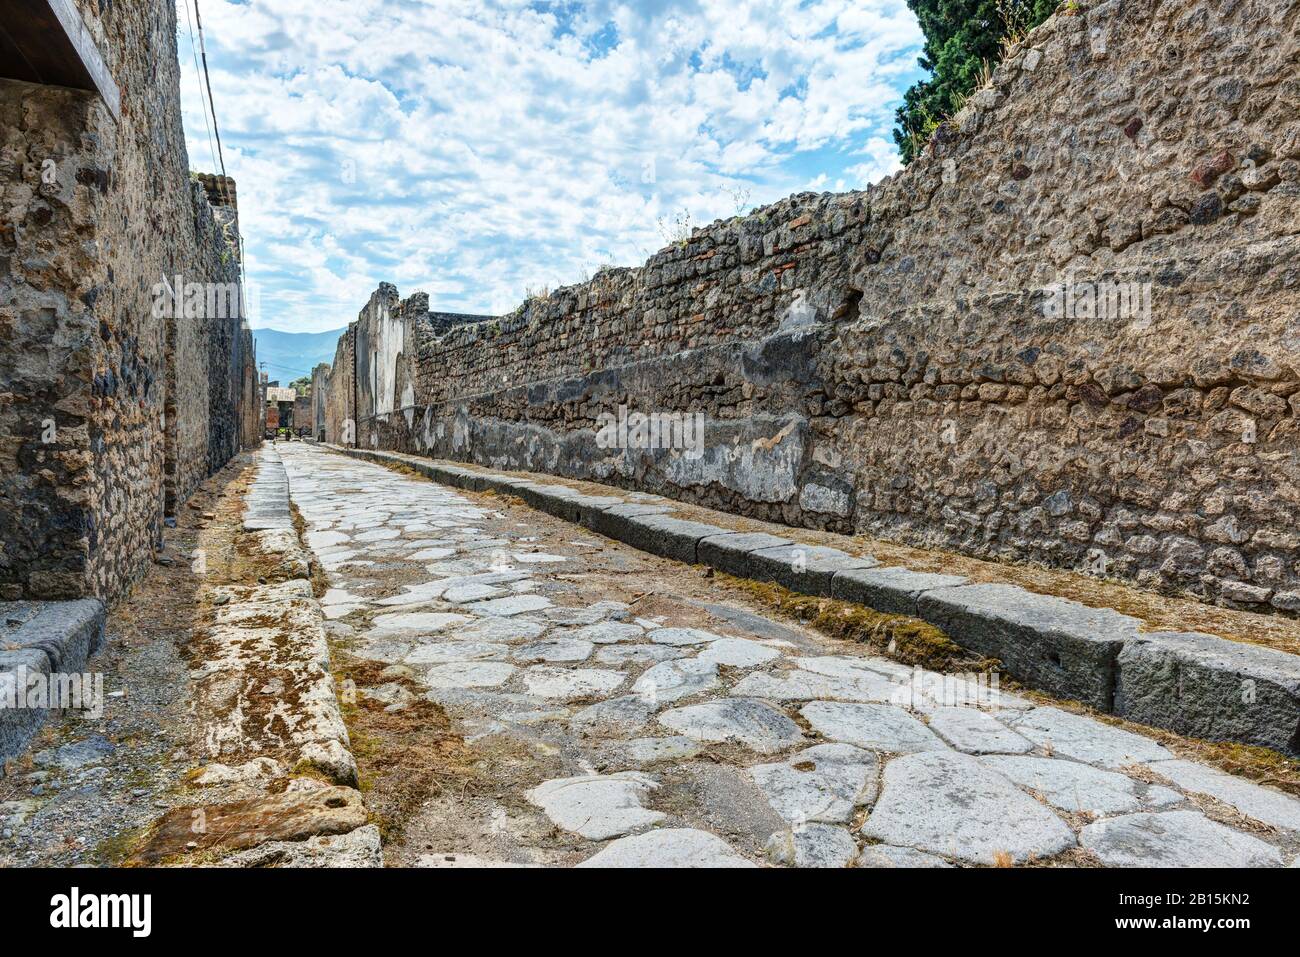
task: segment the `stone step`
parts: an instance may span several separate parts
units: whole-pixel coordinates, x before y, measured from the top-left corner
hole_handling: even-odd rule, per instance
[[[106,616],[104,604],[94,598],[62,602],[0,602],[0,760],[12,758],[22,753],[47,717],[48,708],[31,706],[33,687],[54,675],[67,676],[81,674],[90,656],[99,649],[104,639]],[[38,695],[36,704],[49,699]]]

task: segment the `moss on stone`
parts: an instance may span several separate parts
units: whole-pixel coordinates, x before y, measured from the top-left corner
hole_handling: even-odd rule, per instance
[[[938,628],[916,618],[879,612],[861,605],[833,599],[803,595],[776,584],[739,578],[718,572],[715,579],[722,585],[737,589],[756,601],[780,614],[806,624],[829,637],[857,642],[909,665],[917,665],[934,670],[994,671],[1000,662],[964,649]]]

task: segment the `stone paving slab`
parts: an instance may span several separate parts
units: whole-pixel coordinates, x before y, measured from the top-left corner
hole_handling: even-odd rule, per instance
[[[767,843],[767,854],[774,863],[785,866],[805,868],[842,868],[852,866],[860,851],[852,834],[847,828],[826,824],[814,823],[774,833]]]
[[[1196,811],[1172,811],[1163,813],[1142,813],[1100,821],[1083,827],[1079,841],[1109,866],[1225,868],[1281,866],[1282,860],[1277,850],[1260,840],[1210,820]]]
[[[755,865],[734,852],[723,840],[708,832],[691,829],[674,829],[664,828],[642,835],[619,839],[577,866],[584,868],[749,868]]]
[[[1151,769],[1186,792],[1206,795],[1231,806],[1246,816],[1269,826],[1294,832],[1300,835],[1300,800],[1291,796],[1200,764],[1184,760],[1170,760],[1152,764]]]
[[[983,758],[981,762],[1019,785],[1040,795],[1052,806],[1068,812],[1086,812],[1099,815],[1125,813],[1141,809],[1145,803],[1159,806],[1181,800],[1181,796],[1164,788],[1148,788],[1140,782],[1121,773],[1101,769],[1078,762],[1039,757],[995,755]]]
[[[681,660],[670,660],[654,664],[639,676],[633,686],[633,691],[656,705],[670,703],[708,691],[719,686],[717,663],[696,658]]]
[[[1161,745],[1145,737],[1054,708],[1040,707],[1021,713],[1013,713],[1004,719],[1014,730],[1054,754],[1110,768],[1120,768],[1145,762],[1170,759],[1174,756]]]
[[[746,746],[759,753],[774,753],[801,742],[803,737],[795,723],[787,716],[770,705],[754,699],[729,699],[669,710],[660,715],[659,720],[665,727],[682,735],[702,742],[735,742]]]
[[[828,744],[815,746],[796,753],[783,762],[752,766],[749,772],[775,811],[792,824],[800,825],[809,822],[847,822],[856,808],[874,799],[879,761],[875,753],[848,745]]]
[[[658,785],[653,778],[633,771],[604,776],[595,775],[548,781],[527,793],[528,799],[542,808],[556,825],[592,840],[603,840],[648,827],[664,819],[667,815],[642,807],[643,798]]]
[[[928,717],[930,730],[936,733],[957,750],[970,754],[1018,754],[1033,750],[1034,744],[1026,738],[1010,729],[990,715],[971,707],[942,707],[931,712]]]
[[[923,723],[900,708],[891,705],[814,701],[800,709],[800,714],[825,738],[879,751],[903,754],[921,751],[948,751],[948,746]]]
[[[939,857],[913,848],[878,844],[865,847],[855,862],[856,867],[885,868],[931,868],[935,869],[952,868],[951,864]]]
[[[774,674],[759,672],[746,676],[733,687],[731,694],[743,697],[757,697],[779,702],[808,701],[814,700],[856,702],[884,702],[897,691],[896,687],[879,675],[856,677],[829,676],[801,671]]]
[[[999,864],[1001,855],[1020,864],[1031,857],[1050,858],[1076,845],[1076,837],[1064,821],[975,758],[949,752],[912,754],[895,759],[885,769],[881,796],[861,832],[886,844],[904,846],[954,859],[985,865]]]

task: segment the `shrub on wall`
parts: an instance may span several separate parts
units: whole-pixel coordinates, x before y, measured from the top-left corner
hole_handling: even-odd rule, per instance
[[[1004,41],[1017,39],[1047,18],[1057,8],[1058,0],[907,0],[908,6],[916,15],[926,39],[919,62],[932,76],[906,90],[903,104],[896,113],[897,125],[893,135],[906,164],[920,152],[939,123],[956,113],[967,96],[982,84],[999,58]]]

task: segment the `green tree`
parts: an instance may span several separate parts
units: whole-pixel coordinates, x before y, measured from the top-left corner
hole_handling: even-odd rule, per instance
[[[306,396],[309,392],[311,388],[312,380],[311,376],[303,376],[291,382],[289,387],[294,389],[299,396]]]
[[[916,15],[926,40],[918,63],[932,75],[906,90],[903,104],[896,113],[897,125],[893,134],[906,164],[921,151],[936,127],[959,109],[961,103],[999,59],[1004,39],[1016,39],[1048,17],[1056,8],[1059,0],[907,0],[908,6]]]

